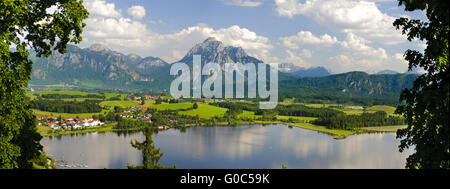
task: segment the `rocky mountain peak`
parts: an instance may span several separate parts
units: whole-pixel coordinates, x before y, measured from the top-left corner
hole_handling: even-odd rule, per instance
[[[217,41],[214,37],[209,37],[201,43],[196,45],[191,49],[189,51],[182,60],[178,62],[192,63],[193,55],[202,55],[202,63],[206,63],[213,62],[221,64],[226,63],[238,63],[236,62],[245,63],[258,63],[262,61],[248,55],[242,47],[225,46],[221,41]]]
[[[142,58],[138,55],[133,53],[129,53],[131,54],[128,54],[128,57],[131,59],[140,59]]]
[[[109,48],[104,45],[100,44],[92,44],[88,49],[92,51],[100,52],[103,51],[111,51]]]
[[[215,37],[209,37],[205,40],[204,41],[203,43],[211,42],[218,41]]]

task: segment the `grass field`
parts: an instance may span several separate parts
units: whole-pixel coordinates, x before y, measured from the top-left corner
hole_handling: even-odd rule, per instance
[[[377,105],[375,106],[374,106],[366,108],[366,111],[369,112],[383,111],[384,111],[389,115],[394,115],[394,113],[396,109],[395,107],[383,105]]]
[[[355,133],[354,132],[354,131],[347,130],[333,129],[329,129],[324,126],[312,125],[314,124],[306,123],[297,123],[293,124],[288,124],[288,125],[302,128],[306,129],[313,130],[329,134],[333,135],[335,139],[342,139]]]
[[[173,110],[188,109],[193,107],[193,103],[176,103],[172,104],[162,103],[164,104],[159,104],[151,105],[150,108],[154,108],[158,110],[158,111],[165,110]]]
[[[61,116],[63,118],[77,117],[78,116],[80,118],[88,117],[92,117],[94,115],[104,114],[108,112],[107,110],[102,110],[101,112],[97,113],[82,113],[78,114],[62,113],[47,112],[33,109],[34,114],[37,116],[53,115],[53,116],[57,117]]]
[[[389,115],[395,115],[394,113],[396,108],[391,106],[383,105],[374,105],[376,106],[367,107],[363,109],[354,109],[350,108],[353,106],[343,106],[343,108],[333,108],[333,109],[341,111],[348,115],[357,115],[361,114],[365,112],[370,113],[374,113],[378,111],[384,111]]]
[[[302,121],[312,121],[317,119],[319,118],[313,117],[307,117],[291,116],[286,116],[278,115],[277,118],[279,120],[289,120],[291,117],[293,120]]]
[[[126,108],[134,106],[140,106],[140,102],[136,101],[132,100],[134,101],[128,100],[130,101],[104,101],[100,103],[100,107],[101,106],[103,107],[108,106],[112,108],[116,106],[124,108]]]
[[[389,126],[373,127],[363,127],[360,129],[364,131],[381,132],[395,132],[400,129],[403,129],[407,127],[407,125],[402,125],[404,126]]]
[[[317,108],[326,108],[330,106],[338,106],[338,104],[306,104],[302,103],[300,104],[304,105],[308,107]]]
[[[209,119],[215,116],[223,116],[227,111],[227,109],[209,105],[207,104],[198,104],[198,107],[199,108],[186,111],[180,111],[179,114],[186,115],[194,116],[198,115],[200,118]]]
[[[358,115],[364,113],[364,110],[360,110],[344,109],[345,110],[341,109],[335,109],[341,111],[348,115]]]
[[[40,135],[46,134],[44,133],[48,133],[48,131],[52,130],[50,127],[42,125],[38,125],[37,128],[38,132],[42,134]]]
[[[39,95],[46,94],[58,94],[77,95],[82,95],[95,94],[100,95],[100,93],[90,92],[72,91],[28,91],[27,90],[26,95],[32,99],[34,99],[37,97],[33,94],[41,94]],[[127,94],[109,93],[102,93],[105,95],[106,99],[113,97],[119,96],[119,94],[121,99],[122,99],[127,96]]]
[[[244,110],[243,113],[240,114],[236,117],[241,118],[246,118],[255,119],[263,117],[260,115],[255,115],[255,113],[253,112]]]

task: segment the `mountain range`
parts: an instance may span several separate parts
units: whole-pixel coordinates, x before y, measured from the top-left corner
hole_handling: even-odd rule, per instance
[[[30,85],[36,88],[46,86],[68,86],[76,88],[97,89],[113,89],[145,91],[167,91],[174,76],[169,75],[171,64],[157,57],[144,57],[134,54],[125,54],[111,50],[103,45],[95,44],[87,48],[80,48],[76,46],[69,45],[65,54],[54,52],[53,56],[46,58],[38,57],[32,52],[29,58],[34,62]],[[398,96],[402,89],[411,86],[417,75],[413,74],[397,74],[392,72],[372,75],[362,72],[355,72],[333,75],[324,67],[307,68],[292,67],[285,65],[280,65],[282,72],[279,73],[279,93],[293,95],[323,95],[346,96],[367,96],[380,98]],[[213,38],[209,38],[190,49],[182,59],[175,62],[182,62],[192,65],[193,55],[202,55],[202,64],[213,62],[221,64],[226,63],[263,63],[263,61],[249,55],[240,47],[227,46]]]
[[[391,70],[383,70],[378,72],[375,74],[381,75],[385,74],[389,74],[393,75],[398,74],[398,72]]]
[[[30,59],[34,61],[32,75],[30,85],[55,85],[62,84],[84,88],[113,88],[132,89],[148,87],[157,90],[161,90],[165,88],[160,84],[165,84],[164,79],[168,79],[170,64],[159,58],[153,57],[147,57],[143,58],[137,55],[133,54],[126,55],[109,49],[105,46],[96,44],[84,49],[69,44],[67,48],[67,53],[63,54],[56,52],[49,58],[37,57],[31,52]]]

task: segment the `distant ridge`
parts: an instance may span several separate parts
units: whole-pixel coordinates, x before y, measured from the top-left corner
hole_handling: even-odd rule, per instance
[[[331,73],[324,67],[314,67],[310,68],[302,68],[298,70],[293,72],[288,72],[299,76],[306,77],[322,77],[331,75]]]
[[[391,70],[384,70],[380,71],[376,73],[377,75],[388,74],[392,75],[393,74],[398,74],[398,72]]]

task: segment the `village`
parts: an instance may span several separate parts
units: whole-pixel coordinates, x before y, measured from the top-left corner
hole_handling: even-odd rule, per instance
[[[53,129],[64,129],[62,130],[70,129],[70,130],[74,129],[78,129],[90,127],[95,127],[103,125],[104,123],[99,120],[95,120],[91,117],[79,118],[68,118],[64,119],[59,117],[59,118],[56,117],[51,115],[47,115],[45,116],[37,116],[38,122],[39,120],[39,125],[45,125]]]
[[[88,128],[92,128],[101,126],[105,124],[105,119],[99,118],[99,116],[95,115],[92,117],[85,117],[81,118],[77,117],[65,118],[58,117],[51,115],[45,115],[43,116],[36,116],[39,125],[47,126],[54,130],[74,130]],[[152,123],[152,114],[147,112],[148,107],[142,106],[133,106],[128,109],[118,113],[114,113],[114,116],[118,116],[125,119],[135,119],[142,122],[148,123]],[[166,125],[159,125],[158,128],[160,130],[164,130],[170,128]]]

